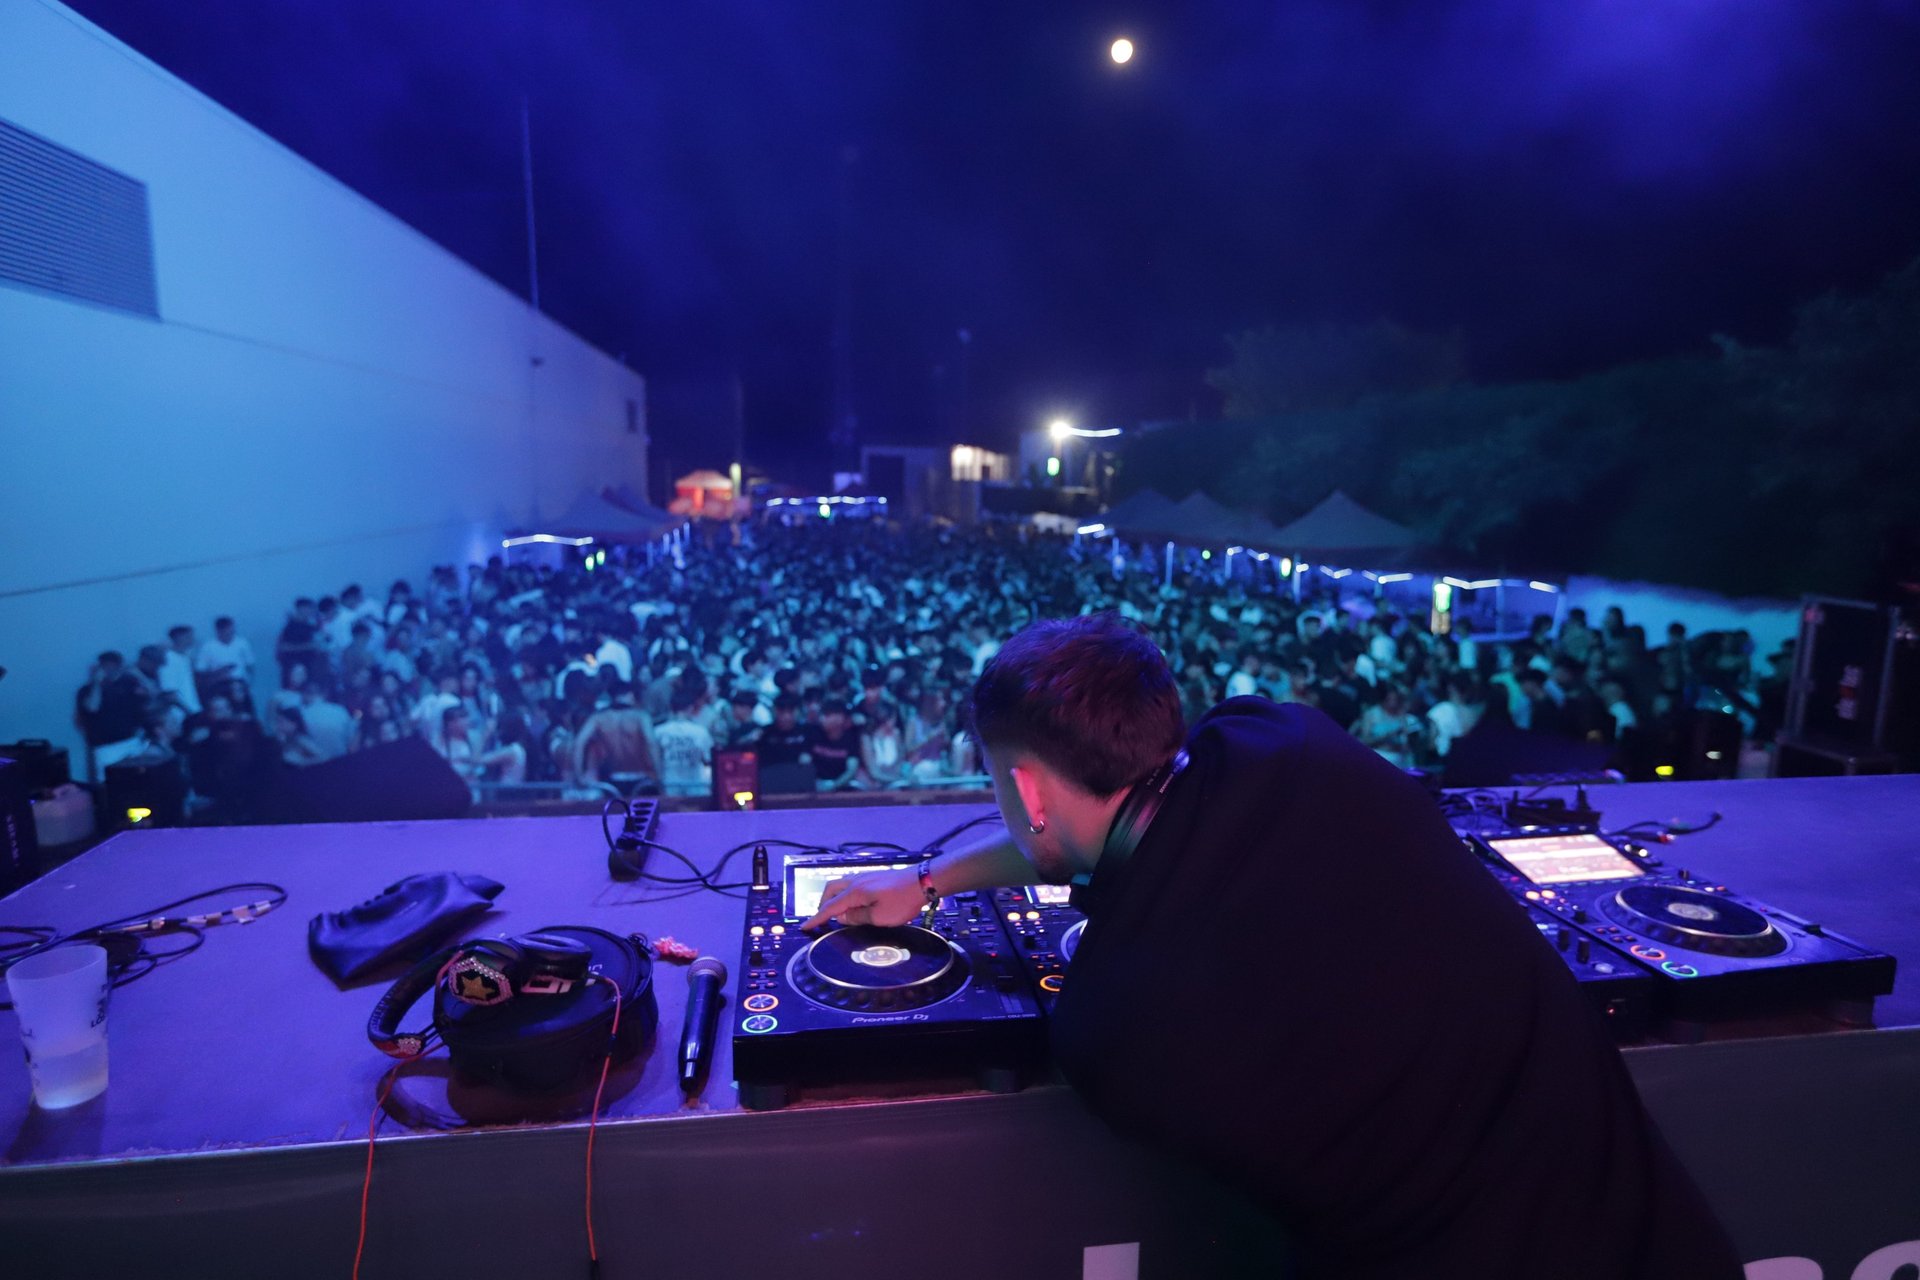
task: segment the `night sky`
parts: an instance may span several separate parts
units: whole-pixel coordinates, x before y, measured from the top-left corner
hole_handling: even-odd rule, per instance
[[[698,463],[735,374],[745,395],[749,456],[790,472],[823,472],[841,202],[849,219],[854,401],[865,442],[998,442],[1058,411],[1100,424],[1218,412],[1200,375],[1225,357],[1224,333],[1254,325],[1390,319],[1415,328],[1461,331],[1478,380],[1570,375],[1630,359],[1703,351],[1716,331],[1759,344],[1783,338],[1795,303],[1829,289],[1863,289],[1920,252],[1920,3],[1915,0],[1291,0],[1285,3],[1084,3],[1079,0],[697,0],[503,0],[499,3],[71,0],[74,8],[514,290],[527,288],[520,149],[521,97],[531,104],[543,308],[653,380],[658,453]],[[1105,54],[1116,34],[1139,42],[1135,62],[1117,69]]]

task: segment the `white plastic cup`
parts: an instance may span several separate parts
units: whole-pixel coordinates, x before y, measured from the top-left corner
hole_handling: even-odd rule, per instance
[[[74,1106],[98,1096],[108,1085],[108,1070],[106,1017],[110,990],[105,949],[95,945],[66,945],[20,960],[7,969],[6,984],[18,1018],[37,1106],[49,1110]]]

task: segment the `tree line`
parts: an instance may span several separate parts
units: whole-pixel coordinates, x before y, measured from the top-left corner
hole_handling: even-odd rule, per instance
[[[1149,482],[1176,498],[1193,489],[1284,523],[1338,488],[1486,571],[1571,572],[1699,586],[1732,595],[1877,594],[1893,579],[1920,577],[1920,263],[1919,258],[1864,295],[1830,294],[1801,306],[1783,346],[1751,348],[1717,336],[1713,354],[1635,363],[1568,380],[1491,384],[1469,381],[1461,337],[1415,333],[1392,324],[1259,329],[1229,337],[1230,359],[1206,377],[1225,399],[1224,419],[1135,434],[1123,449],[1118,480],[1122,492]]]

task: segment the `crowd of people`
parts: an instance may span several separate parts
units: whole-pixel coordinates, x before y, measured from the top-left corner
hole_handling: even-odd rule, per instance
[[[1153,557],[1127,557],[1015,530],[822,521],[817,524],[710,529],[665,553],[557,566],[509,563],[434,568],[419,592],[402,580],[376,598],[357,585],[294,602],[264,664],[230,618],[217,618],[207,638],[185,623],[135,654],[102,653],[75,700],[94,771],[121,760],[181,757],[194,793],[205,803],[241,815],[271,775],[417,735],[473,784],[545,783],[555,792],[707,794],[715,752],[751,747],[767,790],[983,785],[977,749],[957,712],[972,681],[1002,640],[1033,618],[1112,610],[1138,623],[1171,660],[1190,719],[1226,696],[1253,695],[1312,704],[1402,767],[1443,767],[1454,744],[1487,722],[1600,745],[1669,730],[1700,707],[1738,719],[1747,736],[1769,736],[1784,700],[1787,654],[1760,675],[1744,632],[1691,637],[1675,623],[1657,647],[1615,607],[1594,621],[1577,608],[1538,618],[1526,639],[1482,642],[1464,620],[1435,635],[1426,616],[1401,617],[1352,592],[1300,600],[1227,574],[1191,574],[1168,586]]]

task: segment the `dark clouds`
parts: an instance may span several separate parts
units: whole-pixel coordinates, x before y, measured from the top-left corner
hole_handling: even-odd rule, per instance
[[[1259,323],[1391,319],[1465,332],[1476,370],[1488,377],[1551,375],[1702,345],[1716,329],[1759,342],[1779,336],[1795,301],[1830,288],[1864,286],[1920,249],[1920,18],[1905,0],[1553,0],[1301,0],[1263,4],[702,0],[694,5],[594,2],[474,4],[202,0],[189,11],[122,0],[78,0],[82,12],[515,289],[526,285],[518,151],[521,95],[533,103],[543,296],[547,310],[664,383],[741,373],[758,452],[802,456],[824,430],[839,183],[852,191],[858,403],[870,438],[924,438],[954,421],[964,326],[973,436],[993,439],[1059,406],[1105,421],[1188,412],[1225,329]],[[1140,60],[1118,72],[1102,56],[1117,31],[1139,40]]]

